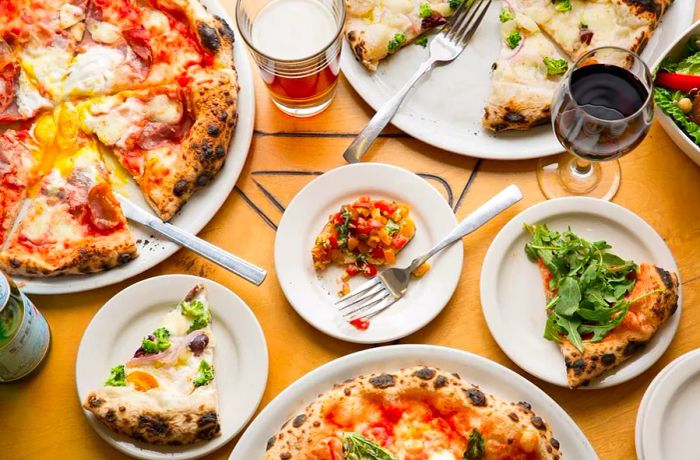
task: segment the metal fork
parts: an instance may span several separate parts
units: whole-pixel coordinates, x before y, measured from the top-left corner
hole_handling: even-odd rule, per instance
[[[437,253],[450,246],[480,227],[497,215],[515,203],[521,200],[523,196],[519,188],[515,185],[510,185],[469,215],[451,232],[423,256],[415,258],[407,268],[391,268],[383,271],[373,279],[364,283],[335,303],[345,320],[351,321],[362,318],[369,319],[379,314],[391,306],[406,293],[411,275],[420,266]]]
[[[420,78],[431,69],[436,63],[453,61],[461,54],[470,38],[481,22],[490,5],[492,0],[476,0],[472,2],[465,0],[463,3],[449,19],[442,29],[431,41],[429,58],[423,62],[415,73],[396,94],[380,107],[368,124],[349,146],[343,154],[346,161],[350,163],[358,163],[381,132],[395,115],[406,96]]]

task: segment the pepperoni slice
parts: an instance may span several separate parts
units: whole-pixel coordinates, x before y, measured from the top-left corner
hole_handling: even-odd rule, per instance
[[[8,44],[4,41],[0,39],[0,118],[6,112],[15,99],[15,95],[16,83],[19,75],[20,67],[13,54]]]
[[[149,41],[149,35],[145,27],[141,25],[137,27],[125,30],[122,33],[128,44],[146,67],[150,68],[153,59],[152,52]]]
[[[90,223],[93,227],[102,232],[106,232],[114,230],[122,225],[119,210],[119,204],[106,183],[99,183],[90,189],[88,196],[88,204]]]

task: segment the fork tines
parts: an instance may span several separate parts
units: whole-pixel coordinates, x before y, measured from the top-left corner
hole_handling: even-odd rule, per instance
[[[482,20],[492,1],[493,0],[465,0],[466,5],[461,6],[453,16],[451,16],[442,32],[448,40],[457,43],[461,46],[465,46],[467,42]]]
[[[381,280],[379,276],[362,284],[351,293],[342,298],[335,303],[342,315],[344,319],[350,321],[361,318],[369,319],[390,306],[396,300]]]

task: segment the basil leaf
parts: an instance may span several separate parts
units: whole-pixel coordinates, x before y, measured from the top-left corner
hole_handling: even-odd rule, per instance
[[[357,433],[345,433],[343,436],[343,450],[344,460],[398,460],[395,456],[385,449]]]
[[[468,440],[467,449],[463,455],[463,460],[483,460],[485,453],[484,440],[480,432],[476,429],[472,429],[469,436]]]

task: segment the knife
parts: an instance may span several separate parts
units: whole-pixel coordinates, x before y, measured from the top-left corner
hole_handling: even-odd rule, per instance
[[[164,237],[190,250],[253,283],[260,286],[267,274],[266,270],[256,266],[206,241],[171,224],[164,222],[120,194],[115,194],[121,205],[124,215],[129,219],[151,228]]]

